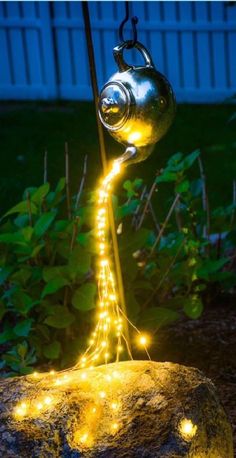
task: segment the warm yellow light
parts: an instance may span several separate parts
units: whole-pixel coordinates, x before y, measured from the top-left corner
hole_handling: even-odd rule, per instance
[[[197,425],[194,425],[190,419],[185,418],[180,422],[179,426],[179,430],[181,435],[185,440],[189,440],[193,438],[195,435],[197,431]]]
[[[138,337],[138,341],[139,345],[143,347],[147,347],[149,345],[150,341],[150,339],[148,335],[144,334],[140,334]]]
[[[102,390],[99,394],[100,398],[103,399],[106,397],[106,393],[103,391]]]
[[[42,410],[43,406],[44,405],[40,402],[38,403],[37,403],[36,407],[38,410]]]
[[[88,441],[89,435],[88,433],[85,433],[81,435],[80,440],[81,443],[84,444]]]
[[[142,133],[137,131],[138,132],[133,132],[129,135],[128,140],[129,143],[133,143],[137,141],[138,140],[140,140],[142,136]]]
[[[114,401],[111,403],[111,406],[112,410],[117,411],[119,408],[119,403]]]
[[[112,374],[113,378],[118,379],[119,377],[119,372],[117,371],[113,371]]]
[[[119,428],[119,424],[117,422],[113,422],[115,423],[112,423],[111,427],[112,433],[116,433],[117,432]]]
[[[44,404],[49,405],[52,403],[52,398],[48,396],[46,398],[45,396],[44,403]]]
[[[119,162],[115,161],[114,162],[112,171],[114,175],[120,173],[121,169],[121,166]]]
[[[19,418],[22,417],[26,416],[27,415],[28,407],[27,403],[25,402],[23,402],[19,404],[15,409],[15,416]]]

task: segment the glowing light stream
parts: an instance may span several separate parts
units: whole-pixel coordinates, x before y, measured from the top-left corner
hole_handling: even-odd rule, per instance
[[[115,160],[109,172],[104,178],[98,190],[96,220],[96,235],[98,243],[98,264],[97,271],[98,301],[97,308],[98,312],[97,319],[97,323],[94,330],[91,335],[88,348],[82,356],[76,366],[78,368],[90,368],[98,364],[104,363],[106,364],[112,360],[118,362],[122,351],[126,348],[128,355],[132,360],[132,353],[124,332],[124,319],[128,322],[139,335],[139,343],[145,350],[149,359],[150,357],[146,347],[148,342],[138,329],[133,324],[124,313],[120,307],[111,260],[108,241],[109,220],[108,213],[108,203],[111,193],[114,179],[121,171],[122,166],[119,160]]]

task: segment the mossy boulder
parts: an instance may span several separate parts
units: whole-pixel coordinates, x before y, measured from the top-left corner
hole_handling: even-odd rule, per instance
[[[38,458],[77,458],[81,457],[92,458],[158,458],[177,458],[181,457],[196,458],[233,458],[232,439],[231,428],[224,411],[218,399],[213,383],[196,369],[170,363],[159,363],[147,361],[129,361],[101,366],[88,371],[70,370],[55,374],[43,374],[7,379],[0,382],[0,456],[7,458]]]

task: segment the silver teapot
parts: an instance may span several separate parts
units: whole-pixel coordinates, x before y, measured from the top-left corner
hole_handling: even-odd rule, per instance
[[[173,91],[169,82],[161,73],[156,70],[151,57],[146,48],[139,42],[135,42],[135,48],[141,52],[145,62],[145,66],[132,66],[127,64],[123,57],[123,50],[130,48],[130,41],[126,41],[113,49],[114,58],[118,66],[118,71],[108,81],[104,86],[101,91],[99,99],[99,114],[101,121],[111,135],[119,142],[123,144],[127,147],[125,154],[122,157],[122,161],[137,162],[144,160],[152,151],[154,144],[160,140],[167,131],[172,123],[175,115],[176,107],[175,99]]]

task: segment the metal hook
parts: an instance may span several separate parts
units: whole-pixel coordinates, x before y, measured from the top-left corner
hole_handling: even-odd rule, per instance
[[[121,23],[119,29],[119,38],[121,42],[122,42],[126,41],[124,37],[124,33],[123,32],[124,26],[129,19],[129,1],[126,1],[125,4],[126,14],[124,19]],[[137,41],[137,30],[136,26],[138,22],[138,18],[135,16],[131,18],[132,30],[133,38],[134,39],[130,40],[130,44],[127,47],[127,49],[130,49],[134,47]]]

